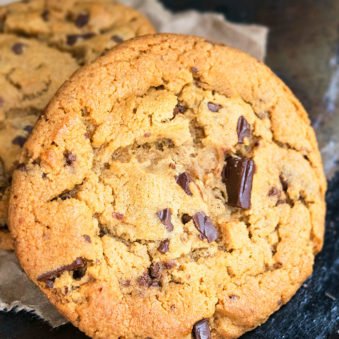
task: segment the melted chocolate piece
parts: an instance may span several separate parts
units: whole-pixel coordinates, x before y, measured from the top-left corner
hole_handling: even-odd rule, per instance
[[[124,39],[121,37],[117,35],[113,35],[111,38],[114,42],[118,44],[124,42]]]
[[[173,231],[174,228],[172,223],[171,222],[171,212],[169,208],[167,208],[163,210],[157,212],[157,215],[161,222],[166,228],[169,232]]]
[[[207,107],[208,105],[208,109],[212,112],[217,112],[223,107],[219,104],[216,104],[212,102],[208,102]]]
[[[89,20],[89,14],[87,13],[81,13],[76,17],[75,21],[75,25],[80,28],[88,24]]]
[[[42,19],[46,22],[49,21],[49,10],[45,9],[41,14]]]
[[[37,277],[37,281],[44,282],[48,288],[53,288],[54,283],[57,278],[61,276],[64,272],[68,271],[69,272],[73,272],[73,278],[77,280],[82,278],[85,274],[87,269],[87,261],[80,257],[68,265],[65,265],[60,267],[55,270],[44,273]]]
[[[222,174],[222,179],[226,186],[228,198],[227,204],[231,206],[236,207],[247,209],[250,208],[251,202],[251,196],[253,177],[255,165],[252,159],[228,156],[226,159],[226,163],[223,169]]]
[[[176,177],[176,183],[184,190],[187,195],[192,196],[192,193],[189,187],[189,183],[192,181],[189,175],[185,171],[177,176]]]
[[[65,158],[66,165],[71,166],[76,160],[76,155],[75,155],[72,153],[68,151],[67,150],[64,154],[64,158]]]
[[[12,144],[15,145],[17,145],[22,148],[24,145],[27,139],[27,138],[22,136],[18,136],[16,137],[12,140]]]
[[[83,234],[83,238],[84,238],[86,242],[91,243],[91,239],[89,235],[85,234],[84,236]]]
[[[30,125],[26,125],[24,128],[25,131],[29,133],[31,133],[33,129],[33,126]]]
[[[183,214],[181,218],[181,220],[183,224],[187,224],[191,219],[192,221],[192,217],[191,216],[187,214]]]
[[[8,233],[6,232],[9,232],[9,229],[7,224],[0,224],[0,231]]]
[[[16,169],[20,171],[25,172],[27,171],[27,166],[25,164],[21,163],[19,163],[16,167]]]
[[[238,120],[237,126],[238,142],[242,144],[243,143],[245,138],[247,137],[247,138],[251,136],[251,128],[249,124],[246,119],[242,116],[240,116]]]
[[[160,245],[159,243],[158,251],[163,254],[167,253],[169,249],[169,240],[167,239],[162,241],[161,241]]]
[[[203,212],[199,212],[193,215],[193,221],[195,226],[198,230],[200,232],[202,240],[203,238],[207,239],[209,243],[210,242],[215,241],[218,237],[218,232],[215,226],[212,222],[210,218]]]
[[[178,102],[174,109],[173,114],[174,112],[174,117],[178,114],[182,114],[186,112],[188,108],[184,105],[182,103]]]
[[[152,263],[152,264],[149,269],[149,276],[153,279],[159,280],[161,278],[163,266],[159,263]]]
[[[197,67],[193,66],[192,68],[191,66],[191,72],[195,74],[197,74],[199,71]]]
[[[22,54],[24,50],[24,46],[26,46],[22,43],[19,42],[12,45],[12,50],[15,54],[20,55]]]
[[[209,323],[207,319],[203,319],[194,324],[192,335],[193,333],[193,338],[198,339],[209,339],[211,338],[211,334],[209,326]]]
[[[92,32],[87,32],[89,33],[79,34],[75,34],[67,35],[66,39],[66,43],[70,46],[76,45],[75,44],[79,39],[83,39],[86,40],[90,39],[96,35],[96,34]]]

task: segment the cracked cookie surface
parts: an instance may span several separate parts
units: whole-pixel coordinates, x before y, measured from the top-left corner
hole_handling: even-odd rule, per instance
[[[100,54],[129,38],[155,32],[153,28],[146,18],[132,8],[105,0],[95,1],[77,1],[34,0],[15,3],[0,8],[0,49],[1,53],[0,62],[0,79],[1,83],[0,100],[0,249],[13,249],[12,240],[8,231],[7,222],[8,196],[12,170],[27,137],[34,125],[39,115],[58,88],[73,72],[80,65],[87,63]]]
[[[61,89],[49,105],[26,144],[19,168],[15,171],[10,206],[10,226],[16,241],[17,253],[23,268],[61,312],[89,336],[96,338],[190,338],[192,332],[195,337],[234,338],[259,325],[291,298],[302,283],[311,274],[315,254],[321,249],[323,240],[326,186],[315,136],[303,107],[284,84],[265,66],[242,52],[194,37],[175,35],[157,35],[134,39],[121,45],[76,73]]]
[[[154,33],[154,27],[141,13],[129,7],[110,0],[69,0],[65,1],[55,0],[31,0],[22,2],[14,3],[0,8],[0,32],[11,33],[40,40],[58,49],[69,52],[82,64],[89,62],[105,51],[124,41],[137,36]]]

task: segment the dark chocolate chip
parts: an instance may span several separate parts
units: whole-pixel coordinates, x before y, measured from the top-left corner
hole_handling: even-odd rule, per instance
[[[152,280],[148,273],[146,271],[143,275],[137,278],[137,282],[140,286],[144,287],[148,287],[151,286],[152,282]]]
[[[174,227],[172,223],[171,222],[171,212],[169,208],[167,208],[157,212],[157,215],[161,222],[166,228],[169,232],[173,231]]]
[[[0,106],[1,108],[4,104],[4,100],[1,96],[0,98]]]
[[[124,214],[117,212],[113,212],[112,214],[115,219],[122,220],[124,219]]]
[[[184,172],[176,176],[176,183],[184,190],[187,195],[192,196],[192,193],[189,186],[190,182],[192,181],[191,178],[188,173]]]
[[[88,24],[89,20],[89,14],[87,13],[81,13],[76,17],[75,21],[75,25],[80,28]]]
[[[153,279],[159,280],[161,277],[163,268],[161,264],[162,263],[152,263],[149,269],[149,276]]]
[[[211,338],[211,334],[209,326],[209,323],[207,319],[203,319],[194,324],[193,331],[193,338],[198,339],[209,339]]]
[[[167,239],[162,241],[161,241],[158,248],[158,251],[163,254],[167,253],[169,249],[169,240]]]
[[[7,232],[5,233],[9,232],[8,225],[6,224],[0,224],[0,231],[3,232]]]
[[[68,151],[66,151],[64,152],[64,156],[66,164],[66,165],[71,166],[76,160],[76,155],[75,155],[72,153]]]
[[[85,234],[84,236],[83,234],[83,238],[84,238],[86,242],[91,243],[91,237],[89,235]]]
[[[51,288],[53,287],[55,279],[61,276],[64,272],[68,271],[69,272],[73,272],[73,278],[76,279],[80,279],[85,275],[87,267],[87,261],[80,257],[68,265],[65,265],[60,267],[55,270],[44,273],[37,277],[37,280],[46,284],[46,287]]]
[[[245,138],[251,136],[251,128],[249,124],[246,119],[242,116],[240,116],[238,120],[237,127],[238,141],[239,143],[243,143]]]
[[[193,66],[192,68],[191,66],[191,72],[195,74],[197,74],[199,72],[198,68]]]
[[[111,38],[114,42],[118,44],[124,42],[124,39],[121,37],[117,35],[113,35]]]
[[[67,35],[66,40],[67,45],[71,46],[75,45],[75,44],[77,41],[79,37],[79,35],[77,34],[69,34],[71,35]]]
[[[47,9],[45,9],[41,14],[42,19],[46,22],[49,21],[49,10]]]
[[[195,226],[198,230],[200,233],[202,239],[207,239],[209,243],[210,242],[215,241],[218,237],[218,232],[215,226],[212,222],[210,218],[203,212],[199,212],[195,214],[194,214],[192,218]]]
[[[269,196],[276,196],[280,194],[280,191],[275,187],[273,187],[269,190],[268,195]]]
[[[12,45],[12,50],[15,54],[20,55],[22,54],[24,50],[24,46],[26,46],[22,43],[19,42]]]
[[[15,145],[17,145],[22,148],[24,145],[27,139],[27,138],[22,136],[18,136],[16,137],[12,140],[12,144]]]
[[[181,220],[183,224],[186,224],[193,219],[192,218],[191,216],[187,214],[183,214],[181,218]]]
[[[25,172],[27,171],[27,166],[25,164],[21,163],[19,163],[16,167],[16,169],[20,171]]]
[[[31,133],[33,129],[33,126],[31,125],[26,125],[24,128],[25,131],[29,133]]]
[[[208,105],[208,109],[212,112],[217,112],[223,107],[219,104],[217,104],[212,102],[208,102],[207,107]]]
[[[173,111],[174,116],[176,116],[178,114],[182,114],[186,112],[188,108],[186,106],[179,102],[175,107]]]
[[[87,40],[93,38],[96,34],[92,32],[87,32],[89,33],[85,33],[81,35],[79,35],[79,37],[85,40]]]
[[[232,206],[246,209],[250,208],[251,204],[251,195],[253,178],[254,170],[254,163],[252,159],[228,156],[226,159],[226,163],[223,169],[222,174],[222,179],[226,186],[227,193],[228,197],[228,205]]]

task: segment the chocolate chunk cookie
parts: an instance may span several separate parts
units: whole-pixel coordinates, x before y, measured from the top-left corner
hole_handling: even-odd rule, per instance
[[[12,170],[16,165],[20,151],[41,112],[58,88],[73,72],[78,66],[91,60],[115,45],[131,37],[154,32],[153,27],[141,14],[130,8],[111,1],[58,1],[50,0],[46,1],[34,0],[10,4],[0,8],[0,43],[0,206],[0,248],[9,249],[13,247],[7,224],[8,193]],[[68,161],[72,163],[72,155]]]
[[[12,171],[18,164],[20,152],[38,117],[50,99],[61,85],[78,67],[76,61],[67,53],[49,47],[39,41],[20,38],[14,35],[0,34],[0,142],[0,248],[11,249],[13,245],[7,226],[7,216],[9,189]]]
[[[100,54],[125,40],[142,35],[154,33],[154,28],[146,18],[134,9],[110,0],[69,0],[65,1],[55,0],[32,0],[9,4],[0,8],[0,32],[11,33],[21,36],[33,38],[43,41],[50,45],[62,50],[72,53],[81,64],[89,62]]]
[[[20,168],[15,172],[10,207],[10,226],[16,241],[19,259],[26,272],[66,317],[88,335],[95,338],[205,338],[234,338],[259,325],[289,300],[312,271],[313,262],[323,243],[326,184],[316,140],[305,110],[285,85],[264,65],[242,52],[195,37],[175,35],[156,35],[138,38],[122,44],[75,74],[60,90],[50,104],[25,145]]]

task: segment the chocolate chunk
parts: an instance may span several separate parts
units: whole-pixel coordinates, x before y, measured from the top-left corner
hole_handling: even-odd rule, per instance
[[[6,224],[0,224],[0,231],[3,232],[7,232],[5,233],[9,232],[8,225]]]
[[[65,265],[60,267],[55,270],[44,273],[37,277],[37,280],[46,284],[46,287],[51,288],[53,287],[55,279],[61,276],[64,272],[68,271],[69,272],[73,272],[73,278],[76,279],[80,279],[85,275],[87,267],[87,261],[80,257],[68,265]]]
[[[75,44],[80,36],[81,35],[75,34],[69,34],[71,35],[67,35],[66,40],[67,45],[71,46],[75,45]]]
[[[211,338],[211,334],[209,326],[209,323],[207,319],[203,319],[194,324],[193,331],[193,337],[196,339],[209,339]]]
[[[242,116],[240,116],[238,120],[237,127],[238,141],[239,143],[243,143],[245,138],[251,136],[251,128],[249,124],[246,119]]]
[[[212,102],[208,102],[207,107],[208,105],[208,109],[212,112],[217,112],[223,107],[219,104],[216,104]]]
[[[68,151],[66,151],[64,152],[64,156],[66,164],[66,165],[71,166],[76,160],[76,155],[75,155],[72,153]]]
[[[88,24],[89,20],[89,14],[87,13],[81,13],[76,17],[75,21],[75,25],[80,28]]]
[[[89,33],[85,33],[81,35],[79,35],[79,38],[81,38],[85,40],[87,40],[93,38],[96,34],[92,32],[87,32]]]
[[[33,129],[33,126],[31,125],[26,125],[24,128],[25,131],[29,133],[31,133]]]
[[[183,224],[186,224],[193,219],[192,218],[191,216],[187,214],[183,214],[181,218],[181,220]]]
[[[171,269],[175,267],[176,265],[175,261],[171,260],[173,261],[170,261],[162,262],[162,267],[165,269]]]
[[[21,163],[19,163],[16,167],[16,169],[20,171],[25,172],[27,171],[27,166],[25,164]]]
[[[215,226],[212,222],[210,218],[203,212],[199,212],[194,215],[193,216],[193,221],[195,226],[198,230],[200,232],[202,240],[203,238],[207,239],[209,243],[210,242],[215,241],[218,237],[218,232]]]
[[[173,111],[174,117],[178,114],[182,114],[186,112],[188,108],[184,105],[182,103],[178,102]]]
[[[253,178],[254,170],[254,163],[252,159],[228,156],[226,159],[226,163],[223,169],[222,174],[222,179],[226,186],[227,193],[228,197],[228,205],[232,206],[246,209],[250,208],[251,202],[251,195]]]
[[[161,241],[158,248],[158,251],[163,254],[167,253],[169,249],[169,240],[167,239],[162,241]]]
[[[84,236],[83,234],[83,238],[84,238],[86,242],[91,243],[91,239],[89,235],[85,234]]]
[[[124,219],[124,214],[117,212],[113,212],[112,214],[115,219],[122,220]]]
[[[137,278],[137,282],[140,286],[144,287],[148,287],[152,285],[152,280],[148,273],[149,272],[145,272],[143,275]]]
[[[163,210],[157,212],[157,215],[161,222],[166,228],[169,232],[173,231],[174,227],[172,223],[171,222],[171,212],[169,208],[167,208]]]
[[[15,54],[20,55],[22,54],[24,50],[24,46],[26,46],[22,43],[19,42],[12,45],[12,50]]]
[[[22,148],[24,145],[27,139],[25,139],[27,138],[22,136],[19,136],[15,137],[12,141],[12,143],[13,145],[17,145]]]
[[[162,273],[162,269],[163,269],[161,264],[159,263],[152,263],[149,269],[149,276],[153,279],[159,280],[161,277]]]
[[[193,66],[192,68],[191,66],[191,72],[195,74],[197,74],[199,71],[197,67]]]
[[[49,10],[45,9],[41,14],[42,19],[46,22],[49,21]]]
[[[118,44],[124,42],[124,39],[121,37],[117,35],[113,35],[111,38],[112,40]]]
[[[189,183],[192,181],[190,176],[185,171],[177,176],[176,177],[176,183],[184,190],[187,195],[192,196],[192,193],[189,187]]]
[[[280,191],[275,187],[273,187],[269,190],[268,195],[269,196],[276,196],[280,194]]]
[[[1,108],[4,104],[4,100],[1,96],[0,98],[0,106]]]

